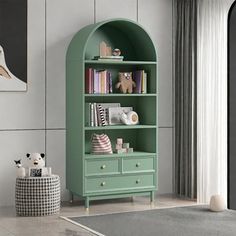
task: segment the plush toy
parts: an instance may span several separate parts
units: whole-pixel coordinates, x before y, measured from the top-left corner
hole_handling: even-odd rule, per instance
[[[14,161],[16,165],[16,169],[17,167],[16,171],[16,175],[17,177],[21,177],[21,178],[25,177],[26,174],[25,169],[26,168],[22,167],[21,160],[14,160]]]
[[[44,159],[45,155],[44,153],[28,153],[26,154],[27,160],[26,166],[27,174],[25,175],[30,176],[38,177],[41,176],[50,176],[51,174],[51,168],[49,167],[45,167],[45,163]]]
[[[45,157],[45,154],[43,153],[39,154],[41,153],[28,153],[26,154],[27,160],[27,167],[40,168],[45,167],[45,162],[43,158]]]
[[[133,87],[135,87],[136,86],[134,81],[132,79],[132,72],[119,72],[119,81],[116,85],[116,88],[121,90],[120,91],[123,93],[132,93],[133,91]]]

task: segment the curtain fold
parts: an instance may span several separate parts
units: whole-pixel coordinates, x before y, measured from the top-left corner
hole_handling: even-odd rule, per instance
[[[196,198],[197,180],[197,151],[196,138],[197,124],[196,118],[197,104],[196,92],[197,86],[196,87],[197,69],[196,63],[197,49],[196,45],[197,31],[197,10],[196,0],[179,0],[175,2],[175,14],[174,18],[175,22],[175,46],[174,44],[175,52],[174,62],[175,100],[175,180],[174,178],[175,193],[180,196],[191,198]]]
[[[205,203],[209,202],[211,195],[220,194],[224,197],[226,202],[227,196],[227,20],[229,8],[233,0],[198,0],[198,13],[197,17],[198,21],[197,44],[198,49],[197,64],[198,82],[197,87],[198,93],[197,124],[198,130],[197,143],[198,163],[197,196],[198,202]]]

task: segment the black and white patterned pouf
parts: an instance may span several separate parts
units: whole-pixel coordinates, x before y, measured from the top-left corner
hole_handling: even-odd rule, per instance
[[[60,179],[58,175],[53,175],[49,177],[36,177],[16,178],[15,195],[16,213],[20,216],[41,216],[54,214],[59,212],[60,208]]]

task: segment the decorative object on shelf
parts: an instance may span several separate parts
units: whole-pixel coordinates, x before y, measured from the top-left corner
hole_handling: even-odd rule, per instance
[[[130,144],[128,143],[123,143],[123,139],[121,138],[117,138],[116,143],[116,145],[115,152],[119,154],[124,153],[131,153],[133,152],[133,148],[130,148]]]
[[[121,61],[125,58],[122,56],[121,57],[121,53],[120,49],[116,48],[112,50],[110,46],[109,46],[103,41],[102,41],[99,46],[99,56],[94,56],[94,59],[97,60],[102,60],[117,61]]]
[[[111,143],[109,137],[105,134],[95,134],[95,132],[92,136],[91,141],[91,153],[94,154],[111,154],[113,153]]]
[[[109,118],[108,123],[110,125],[118,125],[122,124],[121,117],[122,114],[124,113],[128,113],[134,109],[131,107],[109,107],[108,110],[108,120]]]
[[[211,211],[216,212],[220,212],[225,210],[226,208],[226,206],[223,196],[219,195],[213,195],[210,200],[210,206],[209,206]]]
[[[118,90],[119,88],[122,93],[130,93],[130,95],[133,91],[133,89],[136,85],[132,78],[132,72],[119,72],[119,81],[116,85],[116,87]]]
[[[14,161],[16,165],[16,169],[17,167],[16,171],[16,175],[17,177],[21,177],[21,178],[25,177],[26,174],[25,169],[22,165],[21,162],[21,160],[14,160]]]
[[[127,125],[135,125],[139,123],[139,119],[138,114],[134,111],[129,111],[131,112],[125,113],[123,112],[120,117],[120,119],[122,122],[123,123]]]
[[[120,49],[116,48],[114,50],[113,48],[112,55],[115,56],[120,56],[121,54],[121,53]]]
[[[112,51],[110,46],[106,46],[108,45],[103,41],[101,42],[99,48],[100,46],[100,52],[99,56],[102,57],[107,56],[111,56],[112,55]]]
[[[45,162],[43,158],[45,157],[45,154],[43,153],[27,153],[26,155],[27,159],[26,170],[26,176],[29,177],[35,177],[50,176],[51,174],[51,167],[45,167]]]

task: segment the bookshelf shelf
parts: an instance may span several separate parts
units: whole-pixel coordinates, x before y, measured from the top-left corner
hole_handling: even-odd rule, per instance
[[[147,94],[149,93],[143,94],[134,94],[136,93],[129,94],[115,93],[112,93],[108,94],[84,94],[85,97],[155,97],[158,95],[153,93]]]
[[[88,126],[83,129],[88,130],[115,130],[119,129],[118,130],[122,129],[126,130],[131,129],[153,129],[157,128],[156,125],[109,125],[107,126],[98,126],[88,127]]]
[[[158,104],[157,75],[157,58],[154,45],[150,37],[144,29],[138,23],[125,19],[114,19],[88,25],[75,34],[67,50],[66,65],[66,179],[66,187],[72,195],[76,195],[85,200],[85,207],[88,208],[90,200],[124,197],[145,194],[150,195],[150,200],[154,201],[154,193],[157,189],[158,147],[157,143],[158,137],[157,108]],[[93,123],[91,117],[99,119],[94,110],[99,103],[118,104],[122,107],[131,108],[138,114],[140,125],[124,125],[86,126]],[[117,138],[121,138],[133,148],[133,153],[98,155],[91,154],[91,137],[94,133],[99,134],[105,133],[110,139],[114,151]],[[144,93],[138,93],[141,90],[136,90],[137,93],[124,94],[115,88],[118,81],[119,72],[133,72],[132,77],[136,71],[142,71],[142,86]],[[123,61],[105,60],[93,60],[94,57],[99,55],[99,45],[103,41],[112,48],[119,48],[124,59]],[[94,83],[96,73],[106,71],[110,78],[103,83],[104,76],[99,78],[101,90],[95,90]],[[98,93],[92,94],[84,93],[94,91],[114,93]],[[106,119],[110,118],[111,111],[109,106]],[[89,75],[89,83],[85,78]]]
[[[122,154],[116,154],[118,153],[109,154],[105,155],[106,159],[107,158],[114,158],[123,157],[125,158],[130,157],[136,157],[151,156],[155,156],[156,154],[157,153],[141,152],[136,151],[132,153]],[[104,158],[104,157],[104,155],[101,156],[102,155],[96,155],[87,153],[83,156],[87,159],[98,158],[102,158],[100,159]]]
[[[107,65],[119,65],[117,66],[126,65],[155,65],[158,63],[155,61],[116,61],[112,60],[114,61],[108,60],[85,60],[85,64],[89,64],[93,65],[91,64]]]

